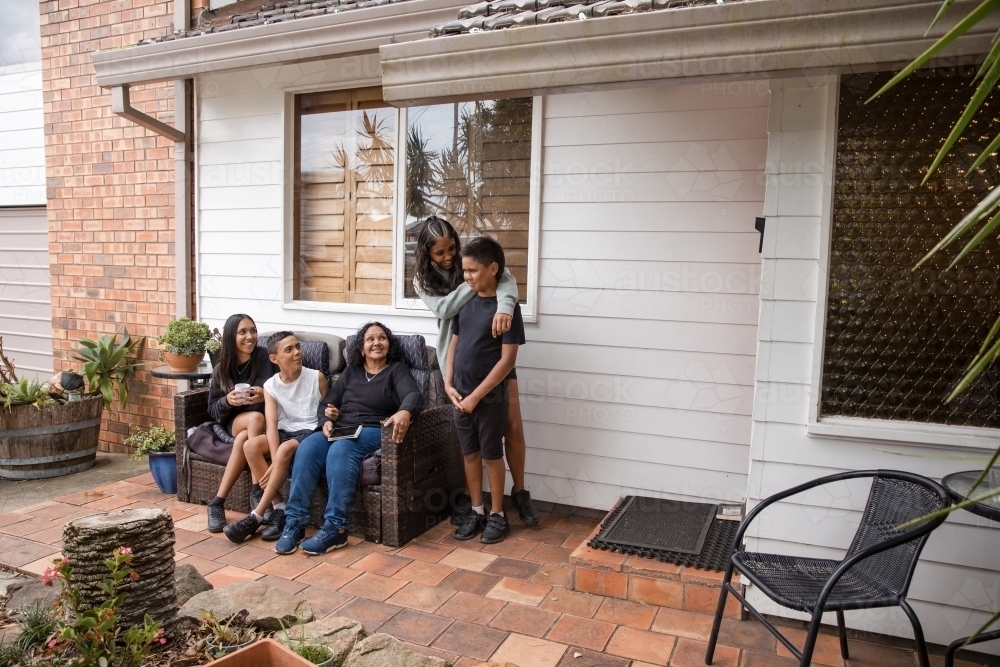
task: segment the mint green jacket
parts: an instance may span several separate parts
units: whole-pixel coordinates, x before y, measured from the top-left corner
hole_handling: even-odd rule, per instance
[[[451,332],[452,322],[463,306],[471,300],[475,293],[467,283],[462,283],[448,295],[440,296],[425,294],[414,277],[413,285],[417,294],[437,318],[438,334],[435,346],[442,374],[444,374],[448,350],[452,336]],[[497,312],[512,316],[519,297],[517,283],[510,271],[505,269],[497,287]],[[432,264],[433,269],[439,271],[443,276],[447,273]]]

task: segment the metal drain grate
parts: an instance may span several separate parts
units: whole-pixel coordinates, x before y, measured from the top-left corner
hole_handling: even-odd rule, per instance
[[[706,524],[694,523],[691,516],[677,511],[678,505],[702,505],[711,509],[715,506],[695,503],[680,503],[672,500],[675,509],[670,513],[662,513],[671,521],[680,524],[687,522],[687,529],[682,525],[679,532],[690,541],[694,524],[705,533],[698,533],[700,541],[697,551],[685,550],[625,543],[621,540],[609,541],[606,537],[614,527],[620,524],[622,516],[628,516],[625,509],[635,505],[633,496],[623,497],[602,523],[602,528],[596,537],[588,542],[588,546],[618,553],[627,553],[679,565],[719,571],[725,570],[740,522],[715,518],[715,509],[708,515]],[[633,520],[626,519],[626,525],[633,523],[635,518],[641,516],[648,525],[643,528],[643,534],[656,533],[659,527],[652,522],[652,513],[635,514],[633,509]],[[640,498],[643,503],[660,499]],[[678,530],[668,528],[665,534]],[[658,543],[662,544],[666,540],[660,539]],[[681,522],[678,517],[685,517]]]

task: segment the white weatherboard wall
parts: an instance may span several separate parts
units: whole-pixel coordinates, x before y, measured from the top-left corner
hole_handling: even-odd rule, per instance
[[[770,113],[764,258],[748,500],[750,506],[774,493],[821,476],[851,469],[901,469],[936,478],[978,465],[968,449],[812,436],[807,434],[815,363],[814,348],[822,339],[822,312],[816,312],[828,285],[827,265],[830,230],[830,188],[834,164],[837,79],[773,81]],[[922,622],[927,641],[945,645],[976,630],[998,606],[1000,532],[994,523],[959,510],[930,536],[915,573],[908,597]],[[839,484],[795,497],[765,510],[749,534],[748,550],[841,559],[858,525],[870,483]],[[848,626],[885,634],[912,637],[911,627],[900,609],[846,612]],[[769,613],[793,615],[773,605],[757,591],[750,590],[750,600]],[[990,643],[976,649],[996,652]]]
[[[0,207],[46,205],[44,169],[45,165],[41,63],[24,63],[19,65],[0,66]]]
[[[518,373],[528,446],[528,485],[536,498],[607,510],[623,493],[740,500],[745,496],[749,451],[760,266],[754,220],[763,210],[768,86],[755,84],[671,87],[554,96],[545,99],[538,309],[537,323],[526,325],[527,344],[519,352]],[[376,57],[311,63],[202,78],[198,82],[198,229],[199,313],[214,326],[236,311],[250,313],[262,331],[283,327],[351,334],[369,315],[284,307],[282,301],[284,183],[291,169],[284,164],[284,91],[328,89],[377,84],[380,70]],[[423,313],[378,311],[378,317],[398,333],[434,334],[435,321]]]

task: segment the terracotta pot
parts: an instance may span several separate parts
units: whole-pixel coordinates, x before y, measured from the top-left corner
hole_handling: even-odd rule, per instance
[[[273,667],[314,667],[313,665],[276,641],[268,638],[254,643],[249,646],[224,656],[212,662],[213,667],[258,667],[262,666]]]
[[[179,355],[163,352],[163,356],[171,371],[179,373],[190,372],[196,371],[201,362],[203,355]]]

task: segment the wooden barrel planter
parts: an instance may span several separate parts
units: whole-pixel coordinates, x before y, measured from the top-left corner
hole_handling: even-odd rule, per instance
[[[39,479],[59,476],[86,470],[94,465],[99,441],[103,403],[101,395],[91,395],[80,400],[36,406],[13,406],[10,411],[0,407],[0,479]]]

